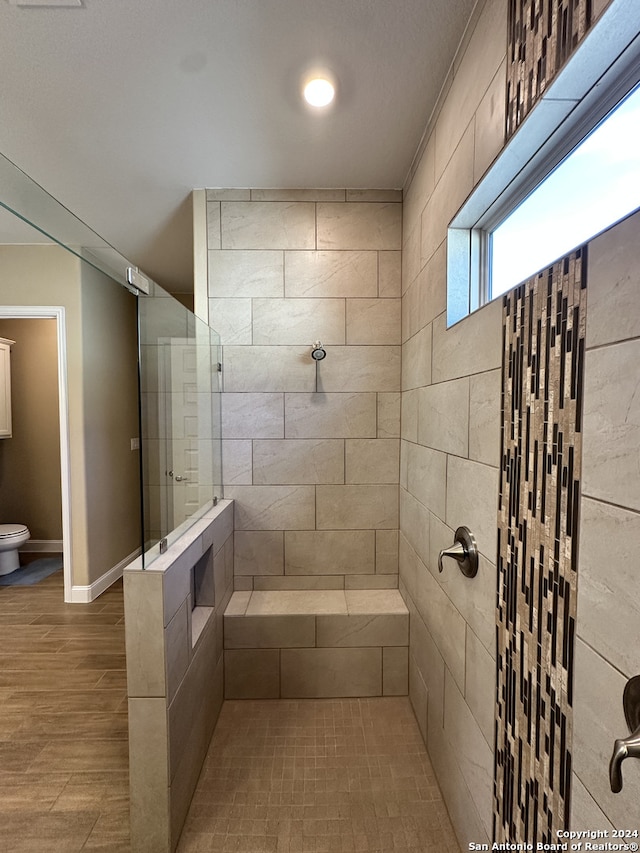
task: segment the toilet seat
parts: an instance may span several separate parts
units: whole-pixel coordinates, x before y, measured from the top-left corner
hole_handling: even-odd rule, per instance
[[[28,533],[28,528],[22,524],[0,524],[0,540],[10,538]]]

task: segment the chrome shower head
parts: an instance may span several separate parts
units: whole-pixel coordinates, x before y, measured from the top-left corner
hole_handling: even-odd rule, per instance
[[[326,357],[326,352],[322,345],[320,341],[316,341],[313,345],[311,355],[314,360],[319,361]]]

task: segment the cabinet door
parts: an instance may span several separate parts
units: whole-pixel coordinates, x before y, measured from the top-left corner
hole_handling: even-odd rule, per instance
[[[10,369],[10,347],[6,344],[0,344],[0,438],[4,438],[11,437],[12,432],[11,421],[11,392]]]

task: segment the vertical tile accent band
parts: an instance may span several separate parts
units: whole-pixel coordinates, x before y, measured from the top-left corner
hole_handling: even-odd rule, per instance
[[[497,652],[497,706],[494,781],[494,839],[498,842],[554,843],[557,830],[568,827],[571,770],[573,661],[576,615],[578,523],[581,464],[582,393],[586,318],[586,247],[581,248],[507,294],[503,302],[503,334],[502,449],[498,525]]]
[[[588,31],[592,22],[592,0],[509,0],[507,59],[507,88],[506,139],[510,138],[533,107],[572,52]]]

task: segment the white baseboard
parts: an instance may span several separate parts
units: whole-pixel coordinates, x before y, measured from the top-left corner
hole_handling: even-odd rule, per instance
[[[104,574],[90,585],[72,585],[70,603],[90,603],[122,576],[124,568],[142,552],[140,547],[133,552]]]
[[[26,553],[63,553],[63,540],[44,540],[30,539],[19,548],[20,551]]]

